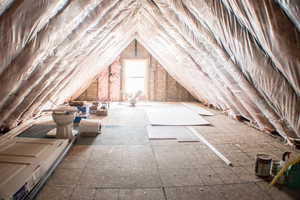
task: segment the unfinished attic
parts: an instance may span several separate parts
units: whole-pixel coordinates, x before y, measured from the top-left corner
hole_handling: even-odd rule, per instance
[[[261,200],[300,200],[300,13],[300,0],[42,0],[0,0],[0,200],[58,199],[83,200],[212,200],[250,199]]]

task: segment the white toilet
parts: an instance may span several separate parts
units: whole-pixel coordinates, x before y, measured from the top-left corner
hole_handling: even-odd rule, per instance
[[[66,109],[62,108],[57,108],[59,109],[53,110],[52,115],[52,117],[57,126],[56,131],[56,138],[65,139],[71,139],[74,137],[73,130],[73,121],[75,117],[75,113],[77,110]]]

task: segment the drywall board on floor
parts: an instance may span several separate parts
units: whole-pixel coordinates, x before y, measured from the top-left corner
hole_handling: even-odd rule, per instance
[[[198,138],[193,134],[187,130],[186,133],[186,135],[182,137],[178,137],[177,140],[177,141],[182,143],[183,142],[200,142],[200,139]]]
[[[143,102],[138,102],[134,105],[136,106],[132,106],[129,102],[123,102],[119,105],[131,107],[147,106],[152,106],[152,104],[151,103]]]
[[[201,104],[194,102],[183,102],[181,103],[189,109],[193,111],[198,113],[200,115],[207,116],[211,116],[215,115],[211,112],[205,109],[201,106]]]
[[[148,138],[151,140],[176,140],[178,135],[178,133],[180,133],[184,127],[177,127],[177,129],[172,126],[153,126],[149,125],[148,127],[147,125],[147,130]]]
[[[194,134],[189,131],[186,127],[182,126],[150,126],[152,125],[148,126],[147,127],[148,138],[151,140],[176,140],[179,142],[196,142],[200,141]]]
[[[209,125],[210,123],[201,117],[201,116],[194,112],[183,106],[168,106],[164,107],[154,108],[156,107],[145,109],[149,120],[151,125],[158,126],[194,126]]]
[[[150,101],[146,102],[157,108],[164,107],[171,107],[169,106],[174,107],[174,106],[177,107],[182,107],[183,105],[179,102],[167,102],[153,101]]]

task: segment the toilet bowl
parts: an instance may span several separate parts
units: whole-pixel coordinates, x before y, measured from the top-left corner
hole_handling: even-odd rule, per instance
[[[65,111],[61,108],[56,110],[53,110],[52,114],[52,117],[57,126],[56,131],[56,138],[65,139],[72,139],[74,136],[72,131],[73,129],[73,121],[75,117],[75,112],[71,111],[66,109]]]

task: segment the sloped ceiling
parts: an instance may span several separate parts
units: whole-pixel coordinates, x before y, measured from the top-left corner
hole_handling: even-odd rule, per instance
[[[41,1],[31,0],[22,1],[16,0],[1,0],[0,5],[0,115],[0,125],[12,127],[38,113],[44,108],[60,104],[78,91],[88,86],[98,73],[114,61],[132,40],[137,39],[166,69],[172,76],[199,100],[207,104],[211,104],[235,116],[240,115],[248,119],[258,128],[271,131],[275,130],[284,136],[299,137],[300,123],[300,103],[299,99],[300,91],[300,4],[298,0],[268,0],[254,1],[232,0],[65,0],[45,0]]]

